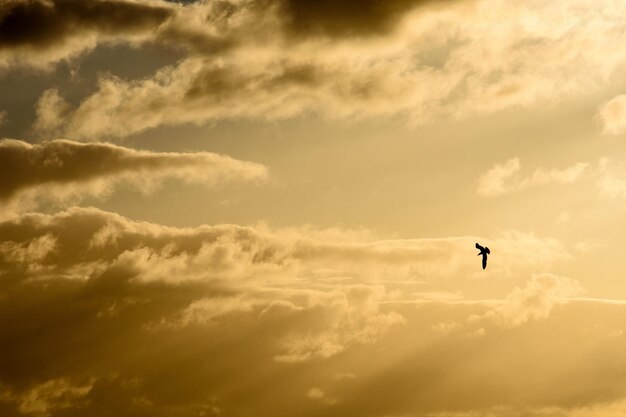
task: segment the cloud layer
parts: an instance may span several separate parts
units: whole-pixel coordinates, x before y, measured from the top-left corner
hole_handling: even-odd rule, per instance
[[[519,2],[514,4],[498,0],[466,1],[424,1],[360,2],[358,7],[350,1],[316,3],[314,8],[304,1],[263,1],[202,2],[174,7],[168,19],[152,32],[151,41],[186,49],[185,58],[145,79],[127,80],[103,74],[96,91],[75,106],[61,105],[63,92],[49,91],[40,98],[38,129],[44,134],[58,134],[73,137],[105,138],[120,137],[163,125],[200,124],[231,118],[280,119],[313,112],[332,118],[347,118],[400,116],[409,123],[421,123],[442,117],[461,118],[540,103],[544,105],[592,91],[605,84],[625,58],[618,47],[623,41],[616,16],[626,15],[626,7],[614,2],[600,3],[584,0],[562,3]]]
[[[298,214],[311,221],[334,221],[332,212],[354,195],[376,202],[368,210],[385,209],[402,200],[409,203],[377,216],[396,217],[399,232],[407,236],[402,220],[418,216],[429,230],[494,230],[487,236],[400,238],[367,231],[311,226],[272,228],[265,225],[199,225],[185,229],[131,219],[95,208],[67,207],[87,197],[106,197],[113,189],[128,187],[148,192],[170,181],[218,187],[227,182],[268,179],[268,167],[208,152],[146,152],[101,141],[117,139],[163,126],[241,119],[276,120],[314,113],[332,119],[393,118],[413,125],[446,118],[445,134],[455,119],[538,105],[543,107],[601,90],[625,64],[626,5],[622,2],[524,0],[0,0],[0,70],[52,69],[56,63],[71,63],[73,79],[55,86],[52,81],[66,70],[47,73],[32,86],[39,97],[32,132],[44,137],[71,137],[32,144],[17,140],[0,140],[0,416],[77,417],[568,417],[623,416],[626,397],[626,300],[598,298],[610,290],[621,288],[615,261],[603,262],[620,250],[595,230],[609,226],[615,234],[611,215],[599,228],[583,219],[588,199],[569,207],[576,219],[566,227],[546,228],[538,234],[512,230],[495,232],[519,213],[497,213],[506,200],[494,204],[461,193],[477,160],[427,160],[432,155],[461,154],[466,148],[430,141],[397,158],[392,145],[379,154],[378,143],[356,148],[299,143],[319,132],[277,128],[304,136],[280,149],[247,148],[246,139],[224,147],[275,162],[290,188],[243,209],[255,220],[274,208],[286,223],[294,221],[289,210],[304,206],[328,209],[328,216]],[[594,185],[604,196],[622,198],[626,196],[626,170],[619,163],[603,158],[526,171],[518,157],[493,165],[473,185],[480,196],[499,196],[553,185]],[[137,72],[99,74],[97,85],[83,85],[82,56],[87,67],[101,65],[102,56],[134,55],[134,47],[146,46],[157,55],[174,47],[178,60],[145,76],[152,63],[136,61]],[[623,97],[614,98],[597,111],[605,134],[622,132]],[[545,236],[545,230],[569,237],[582,229],[589,241],[573,243]],[[482,271],[475,241],[491,247],[489,267]],[[327,190],[329,204],[309,194],[304,201],[279,200]],[[8,106],[11,128],[23,118],[18,104]],[[247,123],[214,131],[236,139]],[[416,189],[415,198],[394,200],[400,191]],[[535,206],[549,214],[555,205],[543,200]],[[101,67],[124,72],[129,61]],[[311,152],[311,158],[294,158],[293,150]],[[348,182],[362,181],[363,190],[349,189]],[[561,204],[559,223],[571,221]],[[122,143],[145,143],[159,134]],[[182,142],[196,146],[200,138],[186,137]],[[492,147],[494,155],[511,148]]]
[[[70,58],[103,42],[136,42],[147,36],[169,17],[173,14],[173,8],[163,1],[100,0],[86,2],[78,0],[6,0],[0,6],[0,67],[12,65],[26,65],[43,66],[64,59]]]
[[[213,186],[221,182],[234,179],[245,180],[257,180],[266,178],[267,170],[262,165],[235,160],[229,157],[208,152],[190,153],[161,153],[141,151],[105,143],[83,143],[66,140],[53,140],[34,145],[22,141],[5,139],[0,142],[0,163],[6,171],[12,173],[3,178],[0,190],[0,202],[6,204],[29,205],[42,198],[52,200],[78,199],[90,196],[97,196],[108,192],[116,185],[122,183],[134,185],[143,191],[148,192],[158,186],[163,180],[171,178],[190,183],[199,183]]]
[[[0,408],[4,415],[73,416],[111,412],[121,416],[249,415],[366,415],[488,415],[491,409],[514,407],[521,401],[542,416],[542,407],[566,410],[618,400],[626,381],[626,368],[602,360],[626,346],[619,330],[626,314],[624,304],[571,298],[578,290],[576,281],[542,273],[498,300],[422,298],[412,290],[427,283],[443,289],[449,279],[457,289],[479,265],[453,256],[457,243],[471,251],[471,239],[381,240],[347,231],[298,229],[274,230],[226,225],[180,229],[133,221],[95,209],[75,208],[53,215],[31,214],[0,223],[0,293],[4,301],[0,304]],[[550,253],[544,241],[511,235],[496,243],[504,258],[515,256],[523,262]],[[582,357],[591,358],[586,367],[574,366]],[[543,363],[540,376],[528,364]],[[429,271],[446,270],[445,279]],[[546,383],[559,389],[545,390]],[[560,347],[568,344],[567,355]]]

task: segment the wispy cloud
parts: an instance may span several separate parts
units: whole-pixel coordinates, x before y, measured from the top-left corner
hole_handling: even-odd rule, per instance
[[[584,332],[615,333],[624,322],[623,304],[591,302],[571,298],[578,291],[575,281],[549,274],[538,274],[503,298],[488,301],[428,296],[428,303],[403,302],[414,293],[393,285],[399,278],[428,282],[435,288],[452,279],[456,285],[471,279],[470,268],[476,269],[470,238],[386,240],[348,231],[299,229],[286,230],[226,225],[175,228],[131,220],[95,209],[74,208],[54,215],[28,214],[0,223],[0,274],[0,293],[12,301],[0,308],[0,331],[5,341],[0,359],[0,406],[37,415],[81,415],[114,407],[120,416],[167,413],[172,407],[162,399],[165,393],[192,386],[209,387],[211,394],[188,392],[177,408],[182,415],[258,409],[276,410],[278,399],[288,399],[297,414],[314,406],[333,407],[340,413],[354,414],[378,400],[367,392],[378,392],[391,378],[397,387],[409,387],[420,369],[429,369],[428,375],[440,381],[426,397],[405,396],[393,389],[389,404],[380,405],[385,411],[446,410],[450,404],[436,399],[464,385],[467,398],[476,398],[477,393],[496,393],[498,404],[512,404],[513,398],[485,383],[483,369],[491,369],[501,386],[516,387],[565,408],[569,405],[534,387],[531,370],[524,365],[512,376],[507,368],[477,366],[458,367],[458,363],[481,364],[513,356],[524,363],[545,360],[542,377],[555,378],[580,354],[604,339]],[[560,244],[517,232],[497,238],[498,262],[522,262],[537,270],[568,256]],[[581,379],[609,371],[602,361],[593,361],[590,368],[579,369]],[[469,412],[496,405],[489,394],[487,402],[459,402],[459,408]],[[623,349],[622,340],[613,335],[601,349]],[[571,358],[552,346],[568,342],[576,353]],[[325,279],[329,267],[335,267],[343,281]],[[596,389],[605,390],[605,378],[591,378]],[[520,347],[520,337],[527,338],[530,331],[534,345]],[[558,384],[560,394],[567,395],[576,387]],[[258,377],[271,379],[274,384],[258,384]],[[591,326],[601,316],[604,327]],[[445,278],[429,271],[445,270]],[[466,248],[462,260],[454,255]],[[556,333],[554,328],[575,329]],[[585,315],[576,310],[585,304]],[[507,277],[497,272],[492,279]],[[336,378],[338,374],[358,377]],[[456,378],[443,378],[453,372]]]
[[[600,125],[603,133],[609,135],[617,135],[626,131],[626,95],[618,95],[600,106],[596,115],[596,119]]]
[[[521,170],[521,164],[519,158],[512,158],[500,164],[496,164],[479,178],[477,188],[477,194],[484,196],[491,197],[506,194],[511,192],[553,184],[570,184],[576,182],[586,174],[591,171],[589,163],[579,162],[569,167],[562,169],[551,169],[537,168],[530,176],[522,177],[517,175]]]
[[[577,295],[581,293],[582,289],[580,285],[577,281],[564,277],[543,273],[545,274],[535,274],[524,288],[517,287],[505,298],[503,302],[488,314],[504,326],[519,326],[531,320],[538,320],[548,317],[553,308],[557,305],[567,302],[569,297]]]
[[[623,165],[621,165],[612,161],[607,158],[600,159],[598,171],[599,173],[597,185],[601,192],[605,195],[612,198],[626,198],[626,170]]]

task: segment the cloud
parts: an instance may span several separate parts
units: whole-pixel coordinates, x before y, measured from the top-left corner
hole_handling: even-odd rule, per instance
[[[601,193],[610,198],[626,198],[626,173],[623,166],[607,158],[603,158],[599,160],[598,169],[598,176],[596,184]]]
[[[519,326],[531,320],[537,320],[547,318],[554,307],[560,304],[566,303],[568,298],[579,294],[583,290],[577,282],[568,278],[556,276],[557,275],[544,273],[533,275],[530,281],[523,288],[517,287],[505,298],[502,304],[495,308],[491,315],[501,324],[508,327]]]
[[[385,288],[381,286],[352,285],[344,287],[339,291],[321,297],[313,302],[334,311],[335,322],[332,327],[320,332],[304,334],[296,334],[286,339],[283,344],[284,353],[278,355],[274,358],[280,362],[290,363],[307,361],[313,358],[327,358],[337,355],[353,344],[371,344],[392,327],[405,323],[404,317],[394,312],[388,312],[384,313],[380,311],[380,304],[387,296]]]
[[[109,263],[136,271],[141,281],[192,281],[214,276],[223,278],[247,276],[253,272],[268,277],[277,271],[314,280],[323,287],[336,278],[346,282],[377,282],[402,279],[434,279],[476,269],[476,259],[462,254],[473,249],[474,237],[435,239],[380,240],[370,237],[363,241],[350,232],[297,230],[273,231],[262,228],[234,226],[203,226],[192,229],[173,229],[145,223],[135,223],[113,214],[91,209],[74,208],[53,216],[32,214],[4,223],[5,241],[1,247],[8,263],[32,268],[38,266],[41,270],[64,271],[61,275],[71,277],[74,270],[79,275],[87,268]],[[508,231],[491,240],[489,245],[499,248],[492,265],[495,275],[517,273],[528,267],[539,268],[568,260],[571,256],[565,247],[557,240],[540,238],[528,233]],[[377,290],[373,293],[354,291],[355,300],[368,301],[370,295],[377,299],[381,297]],[[84,254],[79,258],[73,258],[77,250]],[[82,228],[83,232],[77,235],[75,228]]]
[[[378,314],[378,304],[386,295],[381,286],[349,285],[332,290],[310,283],[301,290],[281,291],[256,286],[267,280],[279,282],[292,273],[308,280],[316,265],[307,265],[307,260],[298,253],[296,242],[279,234],[269,235],[251,228],[232,226],[205,226],[193,229],[172,229],[144,223],[136,223],[115,215],[92,209],[77,208],[54,216],[32,215],[3,223],[0,227],[7,239],[0,247],[0,268],[6,273],[16,275],[24,285],[30,278],[53,280],[64,279],[84,284],[109,275],[126,277],[140,287],[165,283],[169,286],[194,287],[206,285],[222,289],[221,295],[195,290],[187,294],[188,304],[171,315],[164,327],[176,329],[212,323],[230,315],[255,312],[267,318],[287,313],[302,314],[304,319],[313,309],[325,314],[343,330],[310,332],[316,346],[324,340],[331,340],[338,349],[351,343],[366,343],[374,341],[377,333],[400,319],[395,315]],[[132,308],[137,302],[126,297],[101,304],[97,311],[114,312],[119,308]],[[288,347],[293,352],[303,352],[308,349],[317,350],[306,343],[296,348]],[[285,346],[291,346],[293,342],[285,340]],[[152,324],[159,327],[160,319]]]
[[[257,415],[324,415],[331,405],[339,415],[434,414],[453,410],[471,412],[492,407],[541,403],[565,409],[617,399],[624,389],[623,368],[613,360],[626,346],[621,337],[607,337],[622,329],[626,313],[623,304],[574,299],[575,281],[541,273],[503,298],[450,300],[433,297],[420,304],[413,294],[415,286],[440,292],[465,286],[475,291],[481,282],[490,287],[501,284],[507,292],[512,284],[497,264],[513,262],[514,280],[531,270],[547,268],[568,255],[560,243],[512,231],[493,240],[493,275],[475,279],[471,272],[481,268],[475,262],[471,238],[423,239],[380,239],[371,234],[306,228],[276,229],[223,225],[176,228],[136,221],[95,209],[74,208],[52,215],[29,213],[0,223],[0,347],[0,412],[14,416],[21,410],[32,415],[69,416],[112,414],[120,416]],[[539,384],[532,363],[544,363]],[[398,280],[412,281],[414,286],[395,286]],[[583,393],[575,381],[591,384]],[[470,315],[483,318],[468,322]],[[345,379],[336,375],[358,375]],[[449,392],[456,392],[451,404]]]
[[[122,40],[126,42],[137,41],[146,36],[173,14],[173,8],[163,1],[98,0],[86,2],[79,0],[7,0],[0,5],[0,67],[10,65],[27,65],[42,66],[75,56],[80,53],[93,48],[100,42],[113,42]]]
[[[403,322],[402,317],[379,304],[387,296],[382,286],[360,285],[328,286],[316,284],[310,267],[300,266],[293,241],[281,235],[230,225],[179,229],[132,221],[113,214],[91,209],[76,208],[53,216],[34,214],[1,223],[0,268],[2,297],[15,301],[14,307],[0,309],[0,327],[4,338],[11,341],[3,345],[1,384],[8,385],[12,393],[8,401],[40,415],[70,406],[69,396],[76,392],[77,399],[100,392],[98,383],[82,386],[80,392],[56,382],[83,375],[100,380],[124,368],[115,346],[122,342],[125,353],[130,358],[152,344],[163,346],[164,340],[201,332],[211,338],[223,334],[225,328],[238,321],[239,338],[252,330],[246,323],[274,328],[271,332],[248,341],[243,345],[259,344],[266,361],[292,364],[334,356],[356,344],[372,344],[390,328]],[[10,324],[18,313],[29,323],[26,327]],[[300,276],[301,286],[289,284],[293,275]],[[77,349],[85,352],[84,360],[76,360]],[[150,368],[143,361],[141,375]],[[74,342],[67,343],[67,334],[73,334]],[[136,340],[122,341],[124,333]],[[47,330],[33,334],[40,325]],[[238,360],[238,352],[228,360]]]
[[[550,104],[594,90],[607,83],[611,75],[626,58],[619,47],[623,43],[609,16],[626,16],[626,6],[613,2],[600,4],[587,0],[562,3],[513,3],[496,0],[441,2],[405,1],[353,3],[349,1],[316,3],[315,9],[304,1],[276,2],[202,2],[176,8],[175,16],[154,32],[154,40],[187,48],[187,56],[176,64],[159,69],[152,77],[140,80],[126,80],[103,74],[95,91],[74,106],[64,105],[59,113],[67,123],[50,124],[49,112],[42,112],[37,126],[44,135],[53,132],[71,137],[111,138],[121,137],[163,125],[202,124],[217,120],[246,118],[274,121],[312,112],[330,118],[350,118],[399,116],[412,125],[444,118],[464,118],[519,107]],[[51,99],[57,98],[49,93],[41,97],[40,108],[54,110]],[[378,33],[365,44],[362,37]]]
[[[296,362],[315,357],[330,357],[356,343],[370,343],[387,329],[404,321],[399,315],[381,308],[382,302],[391,297],[384,285],[387,280],[416,277],[436,279],[435,271],[440,268],[446,274],[458,274],[475,263],[462,263],[453,255],[463,247],[471,248],[471,239],[448,240],[444,239],[355,242],[349,233],[342,236],[336,233],[312,235],[305,231],[274,231],[229,225],[179,229],[131,221],[120,216],[92,209],[75,208],[53,216],[33,214],[0,223],[0,231],[5,238],[0,248],[0,270],[14,278],[5,280],[6,287],[29,285],[30,280],[64,282],[70,286],[98,286],[112,280],[123,286],[157,288],[174,286],[194,289],[185,297],[190,297],[164,320],[154,317],[150,322],[154,328],[175,329],[214,324],[234,315],[255,313],[269,320],[291,314],[305,321],[326,317],[333,326],[285,337],[275,355],[281,361]],[[541,265],[561,259],[567,254],[556,242],[544,241],[522,234],[508,234],[497,240],[500,258]],[[131,290],[127,295],[97,301],[92,308],[103,317],[115,317],[124,309],[141,308],[144,296]],[[336,274],[344,279],[343,283],[328,281],[331,276],[321,270],[330,266],[339,270]],[[296,279],[300,284],[280,291],[280,284]],[[206,286],[215,289],[208,294],[196,288]]]
[[[87,396],[93,387],[93,381],[88,382],[81,384],[73,384],[64,379],[57,379],[48,381],[41,384],[37,385],[20,395],[16,395],[11,393],[5,395],[5,399],[18,404],[18,410],[21,414],[26,415],[46,417],[59,410],[79,407],[82,399]]]
[[[600,194],[610,198],[626,198],[626,172],[622,165],[608,158],[604,157],[599,159],[595,166],[587,162],[578,162],[564,169],[553,169],[537,168],[532,175],[524,177],[519,175],[522,168],[519,158],[513,158],[494,166],[479,177],[476,191],[478,195],[489,197],[499,196],[527,189],[556,184],[570,184],[587,179],[593,179],[596,188]],[[557,224],[567,223],[570,219],[570,213],[562,212],[557,219]]]
[[[44,65],[72,58],[103,43],[128,43],[149,42],[164,43],[184,48],[195,53],[214,54],[230,49],[240,42],[255,43],[254,38],[271,30],[273,37],[312,36],[350,37],[382,34],[392,31],[411,10],[437,4],[434,0],[389,1],[382,4],[373,1],[356,3],[352,1],[320,2],[313,7],[303,0],[271,0],[200,2],[182,2],[115,0],[101,0],[86,3],[78,0],[9,0],[0,9],[0,57],[5,65]],[[254,36],[247,35],[243,29],[254,32]]]
[[[604,157],[599,159],[596,167],[593,172],[596,187],[603,196],[615,199],[626,198],[626,171],[621,163],[606,157]]]
[[[368,0],[364,1],[346,0],[333,1],[329,0],[323,0],[313,4],[304,0],[284,0],[279,3],[289,29],[300,36],[322,36],[335,37],[370,36],[384,34],[394,30],[402,19],[411,11],[417,8],[435,5],[442,2],[431,0],[394,0],[383,2]]]
[[[494,196],[504,194],[508,191],[506,182],[521,169],[521,166],[519,158],[512,158],[501,164],[497,164],[485,173],[481,175],[478,182],[477,193],[486,196]]]
[[[551,170],[539,169],[535,170],[531,177],[523,179],[519,186],[521,189],[551,184],[570,184],[580,179],[587,171],[590,166],[588,163],[579,162],[571,166],[561,170],[557,169],[549,169]]]
[[[331,405],[337,402],[338,401],[334,398],[328,397],[326,393],[322,390],[320,388],[314,387],[307,392],[307,397],[313,400],[319,401],[324,403],[327,404]]]
[[[577,181],[590,171],[590,164],[579,162],[569,167],[562,169],[548,169],[539,168],[534,171],[532,175],[524,178],[519,178],[515,175],[521,170],[521,164],[519,158],[514,158],[508,160],[501,164],[496,164],[479,178],[476,192],[480,195],[490,197],[501,195],[516,191],[552,184],[570,184]]]
[[[623,133],[626,129],[626,95],[618,95],[600,106],[596,115],[596,119],[600,125],[603,134],[610,135],[617,135]]]
[[[226,156],[206,152],[190,153],[161,153],[136,150],[106,143],[84,143],[66,140],[53,140],[33,145],[22,141],[5,139],[0,142],[0,163],[11,175],[4,178],[0,194],[0,201],[18,205],[31,204],[42,198],[53,200],[66,199],[76,199],[104,194],[120,183],[136,185],[144,190],[152,189],[165,179],[173,178],[186,182],[202,183],[212,186],[224,181],[236,179],[250,180],[266,178],[267,173],[266,168],[258,164],[235,160]]]

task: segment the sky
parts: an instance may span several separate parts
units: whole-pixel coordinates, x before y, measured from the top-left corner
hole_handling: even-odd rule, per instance
[[[209,0],[0,0],[0,415],[42,417],[266,417],[626,417],[626,228],[626,3],[616,0]],[[487,269],[483,271],[475,242],[491,248]]]

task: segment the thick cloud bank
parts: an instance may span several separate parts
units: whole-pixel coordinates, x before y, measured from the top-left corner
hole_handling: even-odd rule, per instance
[[[626,8],[622,3],[585,0],[551,2],[486,0],[474,1],[398,0],[388,1],[245,1],[211,1],[172,6],[171,17],[150,32],[149,41],[185,50],[185,57],[145,78],[130,80],[103,74],[95,91],[74,106],[63,102],[64,91],[49,90],[40,98],[37,129],[44,134],[97,138],[121,137],[163,125],[202,124],[217,120],[246,118],[276,120],[314,112],[328,118],[361,118],[398,116],[413,125],[443,118],[464,118],[514,108],[555,103],[565,99],[588,94],[607,84],[626,59],[623,50],[623,24]],[[600,114],[602,120],[614,119],[614,106]]]
[[[475,238],[382,240],[349,231],[300,229],[275,230],[226,225],[181,229],[134,221],[95,209],[74,208],[54,215],[30,214],[0,223],[0,347],[0,409],[4,415],[61,416],[99,415],[136,416],[250,415],[269,416],[318,415],[484,415],[515,410],[521,400],[537,416],[549,416],[543,407],[563,415],[580,406],[593,411],[606,402],[618,401],[626,380],[626,367],[603,361],[626,347],[620,328],[626,313],[623,303],[570,298],[581,292],[575,280],[541,273],[500,300],[465,299],[462,295],[415,291],[428,285],[445,291],[446,279],[457,287],[469,278],[475,260],[453,256]],[[557,244],[517,233],[497,238],[502,255],[523,263],[544,254],[543,266],[568,256]],[[576,366],[586,357],[589,366]],[[526,270],[518,263],[516,274]],[[543,363],[540,371],[530,364]],[[432,272],[445,270],[445,277]]]
[[[0,3],[0,68],[4,65],[28,65],[43,66],[49,63],[68,58],[94,47],[100,42],[135,42],[153,31],[174,12],[164,1],[99,0],[88,1],[76,0],[7,0]]]

